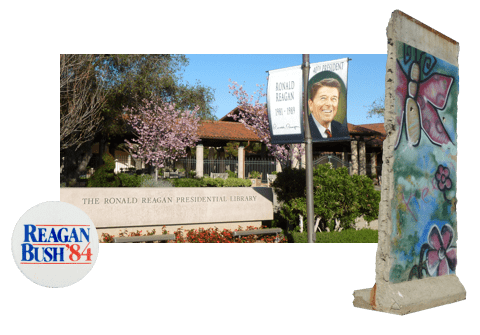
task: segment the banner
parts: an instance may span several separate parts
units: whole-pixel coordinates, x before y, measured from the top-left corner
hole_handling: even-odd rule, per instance
[[[307,89],[308,99],[308,120],[313,142],[332,141],[350,141],[347,123],[347,92],[348,58],[310,64],[309,80]],[[303,85],[301,65],[287,68],[269,71],[267,94],[267,101],[271,140],[272,144],[299,143],[304,143],[304,132],[302,100]]]
[[[269,71],[267,91],[267,101],[269,121],[271,137],[271,143],[275,144],[296,143],[304,143],[304,137],[303,115],[302,104],[302,71],[301,66],[296,66],[287,68]]]
[[[310,64],[310,69],[308,86],[307,90],[308,98],[308,118],[313,142],[350,140],[347,124],[347,88],[348,58]]]

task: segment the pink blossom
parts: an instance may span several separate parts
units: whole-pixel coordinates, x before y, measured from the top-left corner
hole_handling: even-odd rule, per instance
[[[175,104],[165,103],[161,100],[155,101],[150,101],[144,100],[142,108],[128,108],[124,109],[127,115],[126,121],[133,129],[136,136],[131,142],[127,140],[125,141],[134,158],[138,158],[143,159],[146,163],[158,168],[164,167],[166,160],[176,160],[181,157],[185,157],[187,153],[186,149],[195,145],[199,140],[197,132],[200,118],[197,116],[198,106],[192,111],[181,111],[175,109]]]
[[[266,146],[272,156],[276,158],[283,166],[290,166],[291,155],[290,153],[293,149],[293,157],[300,161],[305,149],[299,144],[288,144],[282,145],[272,144],[271,141],[267,108],[266,104],[260,103],[260,99],[266,96],[266,94],[263,90],[263,86],[257,85],[260,89],[252,95],[248,95],[241,85],[231,80],[232,85],[229,85],[230,92],[237,98],[238,107],[238,114],[230,114],[230,116],[242,123],[249,129],[255,133]]]

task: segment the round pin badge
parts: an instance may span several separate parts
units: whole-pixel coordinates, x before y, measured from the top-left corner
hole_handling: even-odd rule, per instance
[[[99,244],[96,229],[88,215],[76,206],[62,202],[43,202],[31,208],[20,218],[15,227],[12,238],[12,251],[14,259],[19,269],[29,279],[40,286],[60,288],[71,285],[79,281],[87,275],[92,268],[98,256]]]

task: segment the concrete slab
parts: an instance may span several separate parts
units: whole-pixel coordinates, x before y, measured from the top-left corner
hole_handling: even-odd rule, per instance
[[[387,39],[388,51],[385,88],[385,128],[388,136],[383,143],[381,198],[379,216],[377,223],[379,235],[376,259],[375,288],[354,291],[354,306],[373,310],[402,315],[466,299],[466,292],[456,275],[458,238],[456,183],[457,157],[456,131],[458,86],[458,62],[459,44],[415,19],[399,11],[394,11],[387,27]],[[436,82],[436,86],[426,90],[427,82]],[[435,108],[427,104],[426,100],[435,101]],[[435,123],[438,128],[430,128]],[[438,137],[439,132],[445,137]]]
[[[394,284],[390,284],[386,290],[382,293],[377,291],[377,287],[369,289],[358,290],[354,291],[354,299],[353,304],[355,307],[395,314],[403,315],[459,301],[466,299],[466,291],[456,275],[447,275],[449,276],[433,277]],[[375,296],[375,302],[372,301],[372,296]],[[379,302],[379,295],[381,298]]]

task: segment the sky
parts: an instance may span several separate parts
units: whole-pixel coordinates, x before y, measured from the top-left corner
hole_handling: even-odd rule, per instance
[[[242,85],[251,96],[257,89],[257,84],[262,85],[265,93],[267,86],[267,71],[300,65],[302,64],[302,54],[186,54],[190,64],[184,68],[183,81],[192,85],[198,80],[201,84],[211,87],[214,91],[215,100],[212,104],[216,109],[216,115],[218,120],[236,107],[236,99],[229,91],[230,79]],[[385,95],[385,71],[387,58],[387,54],[311,54],[310,59],[310,64],[344,58],[350,58],[348,72],[347,117],[348,122],[356,125],[370,123],[383,122],[383,118],[377,117],[367,117],[368,106]],[[260,102],[266,102],[265,96]]]

